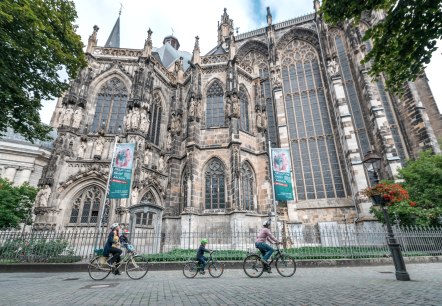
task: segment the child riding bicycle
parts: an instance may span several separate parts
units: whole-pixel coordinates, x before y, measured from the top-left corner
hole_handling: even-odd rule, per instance
[[[122,232],[122,233],[119,238],[120,239],[120,243],[126,248],[127,252],[131,253],[135,253],[135,249],[133,245],[130,242],[128,236],[130,233],[128,229],[124,229]]]
[[[208,258],[204,256],[204,253],[207,252],[211,253],[211,250],[205,248],[205,247],[208,243],[208,239],[202,239],[201,242],[201,244],[197,251],[197,259],[202,268],[203,269],[199,272],[202,274],[205,274],[205,271],[204,271]]]

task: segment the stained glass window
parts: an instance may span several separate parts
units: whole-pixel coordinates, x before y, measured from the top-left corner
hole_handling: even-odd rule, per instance
[[[148,138],[150,142],[158,146],[159,144],[160,133],[161,123],[162,108],[161,107],[161,98],[158,93],[155,93],[153,98],[153,102],[150,109],[150,125],[149,129]]]
[[[81,190],[75,199],[72,207],[69,224],[79,224],[83,225],[96,224],[98,219],[100,207],[103,199],[104,191],[100,187],[96,186],[91,186]]]
[[[241,117],[240,124],[240,129],[245,131],[249,131],[249,113],[248,108],[249,106],[247,93],[245,88],[241,86],[239,90],[239,97],[241,106],[240,113]]]
[[[241,194],[242,207],[244,210],[248,210],[250,211],[255,209],[254,206],[253,194],[254,186],[254,175],[252,170],[249,164],[244,162],[241,168],[241,190],[242,196]]]
[[[209,163],[207,168],[205,172],[205,209],[225,209],[225,183],[224,179],[225,177],[224,172],[224,168],[221,162],[217,159],[212,159]]]
[[[206,118],[206,127],[219,127],[225,125],[224,101],[223,97],[224,93],[220,82],[216,81],[208,88],[207,94]]]

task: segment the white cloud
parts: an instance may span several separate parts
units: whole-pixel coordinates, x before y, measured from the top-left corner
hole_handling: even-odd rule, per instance
[[[117,0],[74,0],[78,15],[78,32],[85,46],[94,25],[98,25],[100,29],[98,33],[98,45],[104,45],[117,19],[121,2],[123,6],[120,22],[120,46],[126,48],[141,49],[147,36],[146,32],[150,27],[153,32],[152,38],[154,47],[160,47],[165,36],[172,34],[172,28],[180,43],[180,50],[192,52],[196,36],[200,36],[200,47],[203,55],[212,49],[217,44],[217,26],[225,7],[230,18],[234,20],[234,27],[239,27],[239,33],[247,32],[266,25],[266,6],[270,7],[274,23],[280,22],[313,12],[313,4],[311,0],[235,0],[213,1],[202,0],[174,1]],[[439,51],[438,54],[434,54],[433,59],[427,70],[435,99],[439,101],[439,109],[442,110],[442,94],[440,85],[442,80],[440,69],[435,68],[441,66],[442,57]],[[49,123],[56,102],[43,102],[44,107],[41,112],[42,122]]]

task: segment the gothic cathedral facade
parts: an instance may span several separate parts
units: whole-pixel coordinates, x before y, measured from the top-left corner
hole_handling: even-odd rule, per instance
[[[95,26],[86,50],[88,64],[71,83],[70,90],[59,99],[51,123],[58,131],[49,162],[39,182],[43,192],[35,208],[35,228],[72,227],[96,227],[101,212],[106,206],[105,222],[119,222],[144,231],[179,232],[185,229],[218,231],[253,228],[258,227],[273,209],[273,199],[269,165],[269,146],[290,149],[295,200],[279,204],[280,218],[292,224],[342,223],[344,219],[363,225],[374,221],[369,212],[371,202],[359,193],[369,185],[372,178],[361,162],[368,152],[375,151],[382,157],[382,175],[393,179],[406,159],[416,157],[421,150],[428,149],[441,153],[436,139],[442,136],[442,120],[424,75],[415,81],[404,85],[405,94],[400,97],[391,95],[386,89],[382,77],[374,79],[368,75],[369,64],[360,64],[371,44],[361,40],[364,31],[381,18],[380,14],[366,14],[358,27],[345,23],[338,27],[328,26],[317,12],[280,23],[273,23],[271,13],[267,8],[267,27],[234,36],[233,21],[225,10],[218,25],[218,44],[206,55],[200,54],[199,40],[196,36],[193,52],[180,51],[178,38],[171,36],[164,38],[163,46],[158,48],[152,46],[152,32],[149,28],[143,49],[126,49],[119,46],[119,18],[105,46],[97,46],[98,27]],[[104,201],[114,142],[133,142],[136,148],[132,192],[129,199]]]

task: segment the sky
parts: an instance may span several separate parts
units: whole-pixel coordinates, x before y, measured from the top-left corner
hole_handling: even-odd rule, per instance
[[[161,47],[164,36],[172,34],[179,39],[180,50],[192,52],[195,41],[195,36],[199,36],[201,55],[207,54],[217,44],[217,27],[225,7],[239,34],[251,31],[266,26],[266,7],[270,7],[274,24],[313,12],[313,0],[219,0],[215,1],[199,0],[169,0],[157,1],[135,0],[74,0],[78,17],[76,23],[78,27],[77,33],[81,36],[84,45],[87,45],[88,38],[92,33],[94,24],[99,27],[98,36],[98,46],[104,45],[117,19],[120,8],[122,9],[120,20],[120,48],[142,49],[149,28],[153,31],[152,38],[154,47]],[[442,41],[438,42],[439,49],[433,55],[432,60],[426,71],[434,97],[438,103],[439,108],[442,112],[442,59]],[[43,102],[43,107],[40,113],[43,123],[49,123],[57,100]]]

